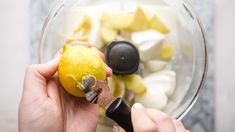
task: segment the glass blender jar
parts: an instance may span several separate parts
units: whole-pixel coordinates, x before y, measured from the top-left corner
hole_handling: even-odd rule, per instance
[[[171,115],[173,118],[180,119],[189,111],[197,99],[200,90],[203,86],[205,79],[207,67],[207,59],[206,40],[202,25],[199,19],[192,9],[189,3],[185,0],[151,0],[147,1],[141,0],[121,0],[117,1],[103,0],[60,0],[48,17],[43,28],[42,34],[38,49],[38,59],[39,63],[43,63],[52,59],[57,51],[66,44],[74,40],[87,41],[93,46],[104,52],[110,43],[114,41],[128,41],[138,49],[140,57],[140,63],[136,75],[141,78],[148,91],[146,95],[136,93],[127,87],[128,79],[114,75],[122,79],[118,84],[118,88],[114,88],[113,92],[116,96],[124,98],[130,106],[135,102],[139,102],[148,107],[159,109]],[[112,126],[112,122],[100,113],[100,119],[97,131],[101,131],[110,130],[109,126]],[[84,39],[84,34],[77,30],[85,23],[91,23],[89,31]],[[109,86],[112,87],[113,83],[117,85],[116,79],[109,78]],[[106,28],[104,23],[111,23],[111,28]],[[154,85],[159,90],[153,90]],[[120,92],[115,93],[115,90]]]

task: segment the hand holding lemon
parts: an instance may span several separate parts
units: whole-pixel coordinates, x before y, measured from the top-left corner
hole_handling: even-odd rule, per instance
[[[85,76],[90,75],[94,76],[97,80],[105,80],[106,78],[106,67],[104,62],[100,56],[93,50],[90,48],[80,45],[73,46],[69,45],[65,45],[63,49],[63,53],[60,60],[59,65],[58,71],[59,79],[62,85],[65,89],[66,91],[72,95],[80,97],[84,97],[84,93],[79,89],[80,85],[81,78]]]
[[[62,60],[65,54],[63,53],[62,54],[58,52],[57,57],[55,60],[45,64],[34,64],[29,66],[26,71],[24,83],[24,87],[22,96],[19,107],[19,131],[49,131],[53,132],[64,131],[73,131],[77,130],[88,131],[95,131],[97,125],[99,113],[98,112],[98,105],[94,104],[91,104],[84,99],[69,95],[61,86],[58,79],[58,75],[56,73],[58,68],[60,55]],[[101,64],[103,54],[97,50],[89,49],[89,44],[75,41],[68,45],[71,48],[75,47],[80,49],[80,46],[85,48],[91,51],[93,55],[97,57]],[[107,76],[111,76],[112,72],[110,68],[104,66],[103,70],[103,74],[98,74],[91,72],[98,79],[102,79]],[[77,80],[79,76],[73,74]],[[76,65],[80,66],[77,61]],[[62,70],[65,74],[67,71]],[[70,66],[68,65],[64,65],[65,67]]]

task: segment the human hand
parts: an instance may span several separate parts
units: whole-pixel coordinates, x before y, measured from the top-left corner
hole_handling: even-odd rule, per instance
[[[72,131],[79,131],[77,130],[88,132],[95,131],[98,119],[98,105],[88,103],[84,98],[80,98],[69,95],[63,89],[58,80],[57,71],[60,53],[58,53],[56,59],[46,64],[34,64],[29,66],[26,71],[25,76],[23,92],[21,100],[19,107],[19,132],[49,132]],[[74,42],[70,45],[75,45],[79,44],[89,46],[85,43],[78,42]],[[112,73],[111,69],[107,67],[107,76],[110,76]],[[96,51],[103,59],[104,55],[96,50]]]
[[[137,103],[133,105],[133,106],[131,109],[133,128],[134,128],[134,132],[186,132],[189,130],[186,130],[182,123],[180,121],[172,119],[170,116],[165,113],[155,109],[150,109],[146,108],[146,110],[141,104]]]

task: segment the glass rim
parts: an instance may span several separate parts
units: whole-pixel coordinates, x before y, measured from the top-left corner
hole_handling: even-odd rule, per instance
[[[188,0],[179,0],[179,2],[181,2],[189,13],[194,17],[198,25],[199,26],[203,41],[204,53],[204,62],[203,73],[199,82],[200,82],[199,86],[196,91],[194,95],[186,106],[186,108],[179,112],[181,114],[176,115],[176,119],[177,119],[181,120],[192,108],[196,102],[199,96],[199,94],[201,90],[204,86],[207,74],[208,66],[208,62],[207,47],[207,43],[205,31],[202,24],[200,19],[196,13],[195,15],[195,12]],[[37,61],[39,64],[42,63],[42,51],[43,43],[45,39],[45,34],[48,28],[48,26],[52,20],[56,15],[62,8],[66,2],[64,1],[66,0],[59,0],[57,4],[55,6],[51,11],[46,19],[46,20],[41,31],[41,36],[40,34],[39,42],[37,48]],[[190,85],[192,83],[191,81]]]

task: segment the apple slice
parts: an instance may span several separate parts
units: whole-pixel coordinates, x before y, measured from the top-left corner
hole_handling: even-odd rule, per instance
[[[149,21],[154,16],[156,15],[158,19],[161,23],[162,24],[169,30],[167,31],[171,31],[182,25],[182,23],[180,15],[179,15],[177,10],[171,7],[167,6],[163,6],[149,5],[142,5],[142,7],[145,11],[148,16]]]
[[[93,12],[89,14],[91,18],[92,24],[91,29],[89,34],[89,38],[88,41],[91,45],[92,46],[97,48],[100,49],[104,46],[104,43],[102,41],[100,35],[101,37],[101,31],[100,33],[101,27],[101,25],[99,17],[100,14],[99,13],[95,13]]]
[[[108,44],[114,40],[117,36],[117,30],[113,29],[112,28],[103,26],[102,28],[101,26],[101,38],[105,44]]]
[[[106,12],[104,12],[103,14],[102,12],[100,19],[103,25],[110,27],[111,27],[118,30],[126,28],[130,25],[131,19],[132,18],[130,14],[123,12],[118,12],[111,14],[110,14]]]
[[[122,29],[127,28],[130,23],[131,18],[129,14],[123,12],[120,12],[116,13],[112,15],[112,19],[110,19],[111,23],[113,28],[120,29]]]
[[[131,39],[134,43],[135,45],[140,46],[140,45],[150,41],[156,43],[161,43],[163,40],[165,36],[161,33],[157,31],[153,30],[149,29],[151,30],[146,30],[137,32],[133,32],[131,35]]]
[[[125,93],[125,85],[123,81],[117,77],[115,76],[111,76],[113,77],[109,77],[108,80],[108,85],[110,89],[111,94],[115,97],[123,97]]]
[[[80,33],[79,32],[83,34],[86,34],[90,31],[92,24],[90,16],[86,15],[84,15],[82,20],[78,25],[74,32],[76,33]]]
[[[151,60],[144,63],[144,68],[150,72],[156,72],[162,70],[166,67],[167,63],[168,62],[157,60]]]
[[[169,44],[163,44],[161,47],[160,51],[160,55],[162,59],[166,60],[170,60],[173,56],[174,52],[175,49],[173,45]]]
[[[156,59],[160,58],[160,49],[162,44],[165,37],[166,36],[155,30],[144,30],[146,31],[136,32],[132,33],[131,38],[131,39],[135,45],[136,45],[139,50],[140,54],[140,57],[142,61],[146,61],[154,59]]]
[[[155,15],[149,20],[149,24],[150,28],[158,31],[164,34],[166,34],[170,31],[169,30],[163,22]]]
[[[167,104],[168,98],[164,93],[158,91],[157,87],[153,87],[150,85],[149,87],[149,84],[146,84],[147,88],[145,93],[144,94],[136,95],[135,98],[135,102],[141,103],[141,104],[145,106],[143,107],[152,108],[158,109],[160,110],[164,108]]]
[[[128,20],[130,19],[127,20],[130,21],[127,28],[126,29],[126,30],[134,32],[134,31],[138,31],[145,30],[148,28],[148,19],[144,11],[141,7],[138,6],[135,11],[134,14],[128,14],[131,16],[128,16],[132,19]]]
[[[104,117],[105,117],[105,112],[106,112],[105,108],[101,107],[99,107],[99,116]]]
[[[143,80],[140,75],[134,74],[131,75],[121,76],[120,77],[125,83],[126,88],[131,91],[137,94],[140,94],[145,92],[146,91],[146,87],[143,81]]]
[[[144,30],[148,28],[148,20],[144,11],[141,7],[137,6],[135,12],[131,14],[130,14],[122,12],[118,12],[111,14],[105,12],[101,15],[100,19],[103,25],[108,27],[113,28],[117,30],[121,30],[123,29],[131,32],[136,31]]]
[[[176,83],[176,75],[174,71],[168,70],[169,71],[164,71],[158,72],[151,74],[144,78],[144,81],[147,86],[156,88],[157,89],[164,94],[168,95],[166,96],[170,96],[172,95],[174,91],[176,86],[175,87]]]
[[[84,42],[88,41],[88,36],[86,35],[84,36],[79,36],[77,37],[73,36],[69,36],[66,40],[67,45],[68,44],[72,42],[73,41],[86,41]]]

